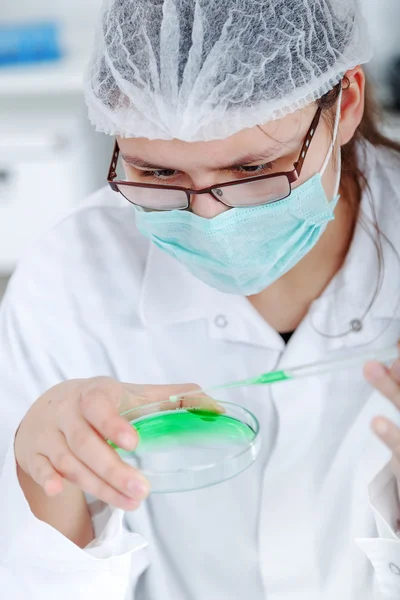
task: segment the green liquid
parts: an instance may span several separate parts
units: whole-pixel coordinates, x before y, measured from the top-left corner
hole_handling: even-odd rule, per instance
[[[260,384],[267,384],[288,380],[292,378],[286,374],[285,371],[274,371],[276,372],[272,372],[266,373],[262,375],[254,381],[255,383]]]
[[[139,444],[135,452],[140,454],[152,451],[159,451],[164,448],[168,449],[181,446],[198,447],[203,444],[221,446],[230,445],[234,446],[246,444],[254,439],[255,433],[251,427],[232,417],[226,415],[199,409],[192,409],[188,410],[175,410],[146,417],[130,424],[137,430],[139,437]]]

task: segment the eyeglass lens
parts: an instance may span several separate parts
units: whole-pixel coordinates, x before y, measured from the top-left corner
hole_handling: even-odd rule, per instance
[[[212,189],[215,197],[228,206],[233,207],[242,207],[257,206],[274,202],[286,198],[290,193],[290,184],[286,176],[279,176],[268,179],[264,179],[252,182],[240,183],[224,187]],[[118,184],[118,188],[121,194],[130,202],[141,207],[154,210],[172,210],[187,208],[187,197],[185,192],[179,190],[147,188]]]

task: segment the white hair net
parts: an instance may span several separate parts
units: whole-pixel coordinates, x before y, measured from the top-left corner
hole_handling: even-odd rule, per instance
[[[225,138],[241,130],[282,117],[319,98],[335,86],[347,70],[368,61],[370,57],[367,29],[358,0],[107,0],[104,4],[93,55],[85,76],[85,92],[90,119],[99,132],[126,137],[144,137],[150,139],[178,139],[186,141],[202,141]]]

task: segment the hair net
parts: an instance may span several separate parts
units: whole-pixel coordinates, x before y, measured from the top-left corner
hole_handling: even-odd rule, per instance
[[[144,137],[150,139],[180,139],[186,141],[204,141],[227,137],[241,130],[282,117],[319,98],[335,86],[347,70],[370,59],[367,29],[358,0],[107,0],[104,4],[92,58],[85,76],[85,92],[90,118],[99,132],[126,137]]]

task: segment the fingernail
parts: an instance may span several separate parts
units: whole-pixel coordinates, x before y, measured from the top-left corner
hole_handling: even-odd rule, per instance
[[[149,495],[150,491],[150,487],[148,483],[144,479],[140,480],[136,479],[129,482],[127,486],[127,489],[131,497],[143,499]]]
[[[374,422],[374,429],[377,434],[383,436],[387,434],[388,430],[388,426],[386,422],[384,421],[378,421]]]
[[[119,446],[127,450],[133,450],[135,447],[137,442],[135,437],[133,433],[131,434],[127,433],[123,433],[118,435],[117,441]]]
[[[379,363],[372,363],[374,364],[368,365],[367,374],[369,379],[375,381],[376,381],[383,378],[386,374],[385,368]]]

